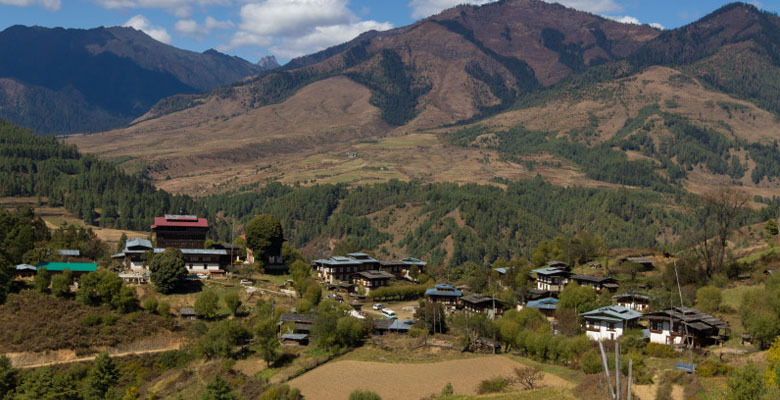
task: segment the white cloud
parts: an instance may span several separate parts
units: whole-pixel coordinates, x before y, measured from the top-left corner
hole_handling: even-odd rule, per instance
[[[174,28],[179,34],[192,37],[198,40],[201,40],[208,35],[214,30],[222,30],[234,27],[234,23],[228,20],[222,21],[217,20],[210,16],[207,16],[203,24],[199,24],[193,19],[180,20],[175,23]]]
[[[631,16],[604,16],[604,17],[621,23],[639,25],[643,24],[636,18]],[[656,23],[649,23],[648,25],[654,28],[662,30],[665,29],[662,24]]]
[[[276,54],[284,58],[290,58],[310,53],[348,41],[368,30],[387,30],[393,27],[392,23],[369,20],[363,21],[347,7],[349,0],[261,0],[255,3],[246,4],[240,9],[241,21],[239,28],[228,43],[218,46],[222,52],[236,47],[249,46],[269,47]]]
[[[131,9],[148,8],[161,9],[165,10],[179,18],[187,18],[192,15],[194,7],[204,7],[212,5],[219,5],[226,6],[231,4],[231,0],[94,0],[101,6],[108,9]]]
[[[133,28],[144,32],[154,39],[163,43],[170,44],[171,38],[165,28],[154,25],[145,17],[139,14],[129,19],[123,26]]]
[[[39,6],[47,10],[52,11],[58,11],[61,7],[61,0],[0,0],[0,4],[5,5],[15,6],[22,7]]]
[[[298,37],[291,37],[282,39],[278,45],[275,45],[270,48],[271,52],[283,58],[291,58],[305,54],[309,54],[334,45],[346,42],[369,30],[387,30],[393,27],[391,23],[381,23],[374,21],[362,21],[357,23],[315,27],[313,31],[306,35]]]
[[[411,0],[408,5],[412,8],[412,18],[424,18],[438,13],[444,10],[463,4],[467,4],[480,5],[488,3],[495,0]]]

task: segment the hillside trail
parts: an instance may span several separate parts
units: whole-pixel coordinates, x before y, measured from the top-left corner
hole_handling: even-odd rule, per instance
[[[24,365],[15,367],[15,368],[24,369],[34,368],[73,363],[89,361],[93,361],[98,355],[93,355],[91,356],[83,357],[64,360],[41,363]],[[134,351],[115,353],[114,354],[108,353],[112,358],[129,356],[134,355],[138,355],[158,353],[179,349],[180,345],[176,345],[163,348],[148,350]]]

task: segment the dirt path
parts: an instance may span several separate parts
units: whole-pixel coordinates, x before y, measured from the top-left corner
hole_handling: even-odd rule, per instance
[[[482,380],[498,376],[510,377],[514,376],[514,368],[525,365],[502,356],[493,356],[431,363],[388,363],[345,360],[326,364],[288,382],[290,386],[299,388],[306,399],[319,400],[344,400],[354,390],[361,389],[374,391],[386,400],[400,399],[398,400],[418,399],[440,391],[448,383],[452,384],[455,394],[473,395],[477,386]],[[548,387],[572,388],[573,384],[555,375],[545,374],[541,385]]]
[[[56,365],[74,363],[78,362],[91,361],[95,359],[97,355],[56,361],[23,365],[13,365],[17,368],[35,368]],[[125,352],[113,353],[109,353],[112,358],[119,357],[123,357],[133,355],[150,354],[163,352],[173,350],[178,350],[180,346],[178,345],[164,348],[150,350]]]

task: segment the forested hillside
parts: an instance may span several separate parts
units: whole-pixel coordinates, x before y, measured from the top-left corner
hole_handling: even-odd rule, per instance
[[[5,123],[0,126],[0,176],[2,196],[36,196],[54,206],[61,205],[77,214],[89,224],[146,231],[156,215],[185,212],[206,216],[211,221],[213,238],[228,240],[233,236],[233,218],[242,226],[251,216],[269,212],[282,220],[286,236],[296,247],[309,247],[312,255],[329,255],[329,241],[346,242],[358,249],[368,249],[385,253],[398,252],[453,265],[481,260],[485,263],[525,255],[540,242],[561,235],[573,236],[584,231],[601,236],[608,247],[649,247],[669,244],[686,228],[682,212],[666,206],[682,202],[685,194],[674,190],[661,194],[648,191],[556,187],[540,179],[513,182],[500,181],[501,186],[408,183],[396,181],[352,188],[342,185],[287,186],[278,183],[197,199],[158,190],[136,177],[129,176],[110,163],[79,154],[75,146],[63,145],[52,138],[35,136],[24,129]],[[415,221],[407,231],[395,232],[387,228],[402,213]]]

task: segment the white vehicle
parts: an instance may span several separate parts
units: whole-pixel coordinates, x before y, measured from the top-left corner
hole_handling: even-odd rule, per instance
[[[243,286],[250,286],[254,283],[250,280],[246,279],[241,279],[239,283]]]
[[[384,308],[384,306],[382,304],[378,303],[374,304],[372,305],[373,310],[380,310]]]
[[[396,313],[394,311],[387,308],[383,308],[385,309],[382,309],[382,316],[389,319],[397,319]]]
[[[211,278],[207,275],[202,273],[198,273],[196,276],[200,279],[208,279]]]

